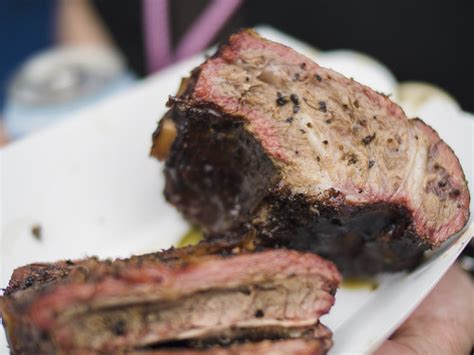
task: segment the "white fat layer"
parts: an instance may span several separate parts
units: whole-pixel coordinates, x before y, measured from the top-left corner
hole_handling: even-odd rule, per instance
[[[419,138],[419,140],[414,140],[416,147],[416,153],[414,157],[413,162],[411,166],[411,176],[409,180],[411,184],[407,186],[407,189],[410,193],[413,203],[413,207],[415,211],[419,208],[423,200],[424,194],[424,190],[422,187],[426,173],[428,157],[428,152],[426,143],[422,141],[422,138]],[[415,126],[414,129],[415,133],[422,137],[423,137],[422,134],[418,133]]]

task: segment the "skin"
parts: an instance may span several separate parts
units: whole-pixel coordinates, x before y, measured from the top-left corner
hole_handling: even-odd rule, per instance
[[[456,355],[469,354],[474,345],[474,284],[468,275],[458,265],[454,265],[446,274],[428,296],[400,328],[376,351],[374,355],[414,355],[431,354]]]
[[[61,0],[57,2],[56,31],[56,38],[58,43],[62,45],[92,45],[105,46],[109,47],[113,46],[113,41],[105,26],[98,16],[89,0],[76,0],[72,1],[66,0]]]

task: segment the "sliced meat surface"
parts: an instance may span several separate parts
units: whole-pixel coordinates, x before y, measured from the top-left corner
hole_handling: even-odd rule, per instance
[[[182,212],[185,217],[202,228],[209,237],[249,225],[257,232],[257,244],[311,250],[336,262],[344,273],[365,274],[410,268],[417,264],[424,250],[437,247],[452,235],[462,229],[469,217],[470,196],[461,166],[454,153],[435,131],[420,119],[407,119],[402,109],[387,97],[332,70],[320,66],[308,58],[283,45],[266,40],[251,30],[244,30],[232,36],[214,55],[193,71],[190,77],[184,80],[176,96],[169,99],[170,107],[153,136],[152,155],[165,160],[166,198]]]
[[[19,353],[29,354],[108,351],[112,352],[155,347],[154,351],[162,351],[174,343],[173,352],[180,347],[201,351],[206,346],[222,346],[223,338],[228,344],[245,340],[255,343],[273,339],[290,339],[303,337],[321,344],[321,350],[330,347],[330,336],[319,323],[319,317],[328,312],[334,301],[334,295],[340,280],[340,275],[333,264],[313,254],[284,250],[274,250],[250,252],[243,247],[233,247],[230,253],[224,247],[220,254],[204,255],[206,250],[213,253],[219,250],[200,246],[111,261],[101,261],[96,258],[74,261],[64,261],[53,264],[34,264],[16,270],[4,296],[0,300],[0,309],[12,349]]]

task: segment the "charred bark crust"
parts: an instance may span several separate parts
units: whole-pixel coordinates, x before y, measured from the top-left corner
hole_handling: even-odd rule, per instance
[[[236,227],[249,220],[262,200],[268,193],[269,188],[278,180],[277,172],[270,159],[255,139],[245,129],[243,120],[235,117],[223,116],[211,107],[192,107],[185,102],[176,102],[171,114],[178,129],[178,135],[171,148],[171,153],[166,162],[165,173],[166,178],[165,193],[166,199],[180,210],[188,220],[199,225],[208,233],[223,231]]]
[[[429,245],[411,230],[411,216],[405,207],[382,202],[363,206],[354,206],[345,202],[343,197],[334,190],[314,201],[304,195],[293,195],[278,188],[280,179],[278,169],[263,150],[260,144],[246,129],[244,119],[222,115],[213,106],[199,107],[182,99],[172,99],[173,106],[167,116],[172,117],[178,129],[178,134],[166,163],[165,172],[166,179],[165,194],[167,200],[179,209],[187,219],[201,227],[209,239],[230,238],[243,238],[241,230],[245,229],[254,236],[256,246],[263,248],[283,247],[316,253],[333,261],[345,275],[369,275],[385,271],[396,271],[413,268],[418,264]]]
[[[420,261],[424,252],[430,246],[411,231],[408,211],[402,206],[385,203],[378,203],[366,206],[352,206],[347,204],[339,206],[328,205],[323,201],[310,201],[303,195],[273,194],[265,198],[264,205],[266,218],[262,220],[255,219],[252,223],[257,232],[258,245],[264,247],[284,247],[297,250],[313,252],[334,262],[342,273],[347,276],[370,275],[386,271],[396,271],[414,268]]]

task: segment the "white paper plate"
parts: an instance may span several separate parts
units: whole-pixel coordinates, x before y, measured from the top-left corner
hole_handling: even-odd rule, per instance
[[[166,203],[162,195],[163,184],[162,167],[157,161],[148,157],[152,133],[160,116],[164,111],[168,95],[176,91],[181,77],[202,61],[201,55],[170,68],[140,83],[126,92],[76,114],[66,121],[14,143],[0,151],[1,197],[0,213],[2,232],[0,241],[1,254],[0,286],[5,287],[14,268],[34,261],[52,261],[64,258],[79,258],[89,255],[108,257],[124,256],[170,247],[187,229],[187,225],[173,208]],[[357,353],[368,353],[376,349],[397,327],[421,301],[434,286],[453,262],[474,233],[472,226],[460,238],[454,239],[413,272],[378,276],[379,288],[374,291],[342,289],[338,291],[335,306],[322,321],[333,330],[335,344],[330,354]],[[474,124],[472,119],[449,100],[439,100],[435,97],[410,105],[410,110],[416,110],[423,119],[437,129],[440,134],[456,151],[471,182]],[[286,43],[311,56],[324,58],[325,65],[331,66],[331,57],[336,66],[343,66],[344,60],[352,72],[346,74],[385,90],[397,90],[397,84],[388,70],[373,60],[361,60],[359,54],[346,51],[326,53],[316,51],[270,28],[259,28],[267,36]],[[41,226],[42,237],[39,241],[33,237],[31,230],[34,225]],[[6,342],[2,334],[0,353],[6,353]]]

